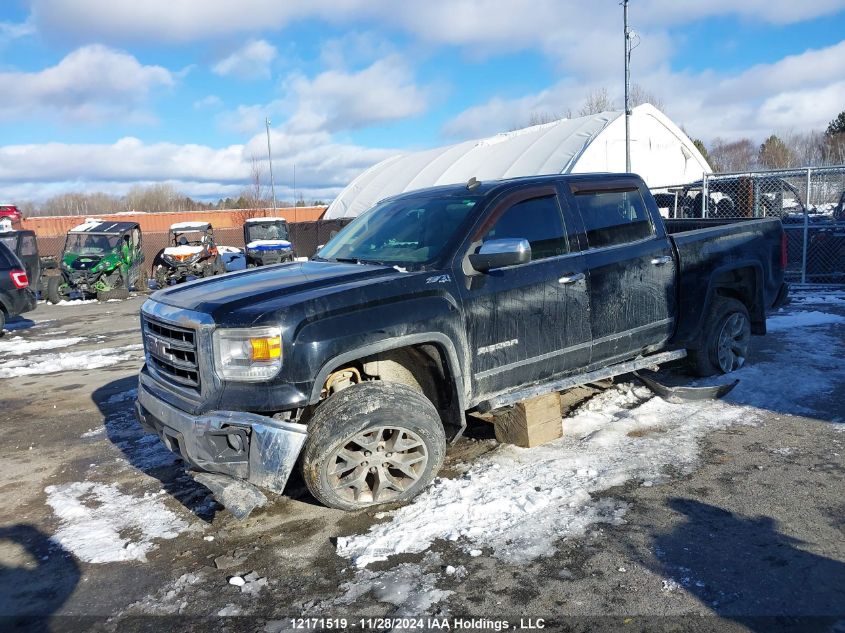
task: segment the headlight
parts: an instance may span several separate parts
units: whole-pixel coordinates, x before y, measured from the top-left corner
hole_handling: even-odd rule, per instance
[[[273,377],[279,372],[282,362],[281,329],[277,327],[264,327],[260,328],[239,328],[219,329],[214,332],[215,367],[218,374],[223,380],[246,381],[262,381]]]

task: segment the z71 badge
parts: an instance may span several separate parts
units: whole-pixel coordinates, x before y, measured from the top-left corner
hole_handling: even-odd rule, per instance
[[[450,275],[446,274],[442,275],[439,275],[426,278],[426,284],[439,283],[450,283],[451,279]]]

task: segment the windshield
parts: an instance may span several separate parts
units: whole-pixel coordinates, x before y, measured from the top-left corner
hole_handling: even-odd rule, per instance
[[[379,204],[360,216],[333,238],[318,252],[318,259],[409,265],[428,263],[438,256],[478,201],[480,196],[444,196],[409,198],[389,201]]]
[[[76,234],[72,233],[68,235],[65,251],[70,253],[81,254],[101,255],[112,251],[117,248],[120,242],[120,235]]]
[[[288,231],[286,223],[247,223],[247,237],[249,242],[260,240],[289,240]]]
[[[178,246],[185,245],[200,246],[204,244],[205,231],[178,231],[173,233],[173,243]]]

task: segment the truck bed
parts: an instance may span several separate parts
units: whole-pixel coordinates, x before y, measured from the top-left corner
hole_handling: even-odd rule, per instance
[[[771,218],[742,220],[704,219],[677,219],[664,221],[675,247],[678,261],[679,327],[674,338],[674,343],[688,347],[702,330],[702,321],[707,313],[706,298],[710,296],[709,286],[717,280],[729,290],[732,283],[736,284],[737,293],[748,292],[747,288],[753,288],[754,296],[747,297],[751,306],[753,333],[765,334],[765,313],[775,301],[782,284],[777,272],[780,268],[782,226],[780,220]],[[720,278],[722,268],[732,270]]]

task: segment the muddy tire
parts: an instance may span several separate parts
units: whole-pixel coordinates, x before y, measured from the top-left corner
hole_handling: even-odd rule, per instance
[[[52,304],[58,304],[63,298],[59,290],[61,281],[61,277],[55,276],[49,276],[47,282],[47,301]]]
[[[702,377],[729,373],[743,366],[747,359],[751,334],[749,313],[745,305],[738,300],[732,298],[717,296],[712,301],[704,332],[702,348],[687,351],[692,373]]]
[[[407,501],[415,496],[433,480],[442,465],[446,450],[445,434],[439,415],[433,404],[419,392],[403,384],[374,381],[355,385],[336,393],[320,405],[309,422],[302,466],[304,479],[313,496],[327,506],[344,510],[356,510],[375,505]]]

